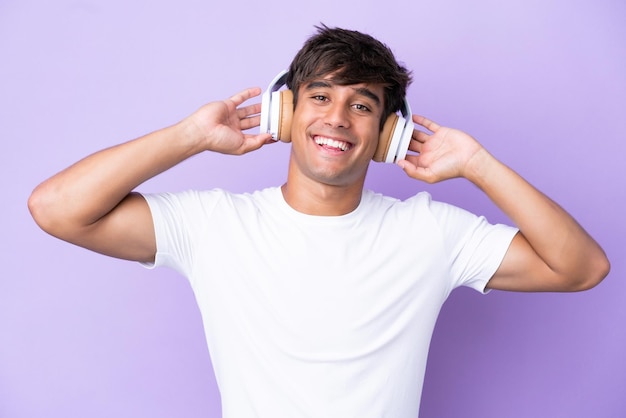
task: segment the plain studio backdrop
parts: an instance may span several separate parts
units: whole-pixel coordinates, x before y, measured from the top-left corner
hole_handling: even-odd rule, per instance
[[[531,417],[616,418],[626,417],[625,188],[626,71],[626,4],[621,0],[549,0],[315,1],[83,0],[0,0],[0,112],[2,191],[0,302],[0,414],[2,418],[76,417],[157,418],[220,417],[219,398],[195,300],[186,280],[169,269],[149,271],[136,264],[100,256],[57,240],[40,231],[28,214],[26,200],[36,184],[85,155],[176,122],[209,101],[223,99],[248,86],[264,87],[287,64],[318,23],[366,31],[388,44],[415,75],[408,94],[413,110],[445,125],[461,128],[478,138],[489,150],[569,210],[606,250],[612,262],[612,272],[598,288],[578,294],[517,294],[494,291],[486,297],[465,289],[455,291],[443,307],[432,341],[421,410],[422,418],[462,417],[525,418]],[[141,186],[142,192],[221,187],[233,191],[250,191],[284,182],[290,146],[277,143],[242,157],[204,153]],[[372,163],[366,187],[403,198],[425,189],[436,198],[487,216],[491,222],[509,222],[476,188],[461,179],[430,186],[408,179],[397,166]]]

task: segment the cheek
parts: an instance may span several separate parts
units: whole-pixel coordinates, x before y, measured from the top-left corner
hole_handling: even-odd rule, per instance
[[[301,111],[298,111],[302,108],[299,105],[293,113],[292,117],[291,126],[291,133],[292,137],[301,137],[306,135],[306,129],[309,123],[304,119]]]
[[[371,149],[372,157],[378,145],[379,139],[380,134],[379,127],[376,123],[375,125],[369,127],[364,137],[367,138],[367,141],[369,145],[368,148],[370,151]]]
[[[302,122],[298,120],[294,120],[291,127],[291,139],[292,145],[296,145],[303,144],[306,140],[307,135],[306,132],[306,126],[302,124]]]

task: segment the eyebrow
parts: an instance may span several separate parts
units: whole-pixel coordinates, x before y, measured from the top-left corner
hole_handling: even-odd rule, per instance
[[[371,90],[365,87],[359,87],[357,88],[353,88],[356,93],[371,99],[378,105],[382,104],[381,103],[381,99]],[[334,84],[324,80],[316,80],[318,81],[313,81],[307,84],[305,88],[307,90],[318,88],[332,88]]]

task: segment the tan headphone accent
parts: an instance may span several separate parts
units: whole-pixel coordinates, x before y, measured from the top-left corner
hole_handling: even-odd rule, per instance
[[[280,116],[279,123],[278,132],[277,136],[280,141],[289,143],[291,140],[291,132],[293,109],[293,94],[291,90],[284,90],[280,92]]]
[[[399,119],[398,114],[392,113],[386,120],[380,133],[378,144],[374,155],[372,159],[377,162],[384,162],[386,156],[388,152],[395,128]]]

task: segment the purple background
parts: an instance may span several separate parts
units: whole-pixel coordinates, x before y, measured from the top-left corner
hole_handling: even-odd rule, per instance
[[[187,281],[170,270],[147,271],[138,265],[100,256],[53,239],[38,229],[27,212],[26,201],[35,184],[87,154],[175,122],[208,101],[224,98],[249,85],[265,86],[285,66],[319,22],[367,31],[387,43],[415,74],[409,96],[414,112],[472,133],[497,156],[567,208],[604,247],[612,262],[612,273],[598,288],[580,294],[519,294],[494,292],[485,297],[465,289],[455,291],[444,307],[433,338],[422,403],[421,417],[594,417],[626,417],[625,201],[624,166],[626,119],[626,5],[622,0],[404,1],[276,1],[212,2],[196,0],[159,1],[95,0],[0,0],[0,106],[2,191],[0,303],[0,416],[4,418],[63,417],[219,417],[220,406],[197,308]],[[143,192],[218,187],[244,192],[284,181],[289,147],[281,143],[242,157],[200,155],[141,186]],[[426,188],[437,198],[486,215],[493,222],[508,221],[474,187],[459,179],[432,187],[410,180],[396,166],[372,164],[367,186],[401,198]]]

